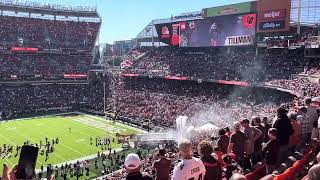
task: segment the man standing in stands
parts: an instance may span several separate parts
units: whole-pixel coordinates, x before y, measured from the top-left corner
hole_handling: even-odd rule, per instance
[[[290,112],[288,115],[288,117],[291,121],[292,126],[294,131],[290,138],[289,143],[290,149],[292,154],[293,153],[294,153],[297,147],[300,142],[301,136],[301,124],[298,123],[297,118],[297,113],[293,112]]]
[[[154,162],[153,167],[156,171],[156,179],[154,180],[169,180],[169,176],[171,168],[171,159],[170,159],[166,157],[166,153],[165,149],[161,149],[160,148],[158,156],[160,158]]]
[[[126,170],[128,174],[126,178],[126,180],[152,180],[152,178],[151,177],[147,175],[143,175],[140,171],[141,166],[141,162],[139,156],[136,154],[130,154],[126,157],[124,165]]]
[[[288,117],[287,114],[287,110],[283,107],[279,107],[277,110],[277,116],[273,124],[273,128],[275,128],[278,130],[277,137],[280,147],[279,146],[278,160],[276,165],[280,165],[289,155],[290,153],[289,145],[288,147],[290,137],[293,133],[293,130],[291,122]]]
[[[262,125],[260,117],[255,116],[253,117],[252,118],[252,124],[255,128],[259,129],[262,133],[260,137],[255,141],[254,146],[254,152],[255,156],[254,157],[254,161],[253,163],[255,164],[263,159],[262,154],[262,143],[264,142],[266,131],[263,125]]]
[[[221,180],[222,178],[222,167],[218,159],[213,154],[214,149],[211,143],[207,141],[203,141],[198,144],[198,152],[201,156],[201,159],[205,167],[206,171],[205,177],[204,180]]]
[[[268,118],[267,117],[263,117],[262,119],[262,123],[264,124],[262,124],[265,130],[264,138],[264,142],[268,142],[269,138],[268,140],[268,130],[272,127],[268,121]]]
[[[250,121],[247,119],[243,119],[241,122],[241,124],[244,129],[244,133],[247,135],[248,139],[248,148],[246,153],[248,160],[248,167],[245,168],[251,168],[252,163],[253,163],[254,158],[255,146],[254,148],[255,143],[259,138],[262,134],[262,132],[258,129],[256,127],[250,126]],[[251,160],[253,161],[249,163],[250,159]]]
[[[273,128],[270,128],[268,131],[269,141],[263,145],[263,151],[265,155],[266,166],[266,170],[267,174],[269,174],[273,172],[276,169],[277,157],[279,149],[279,144],[277,140],[277,133],[278,133],[277,129]]]
[[[229,144],[228,149],[228,153],[234,153],[236,156],[238,164],[239,164],[242,166],[244,161],[245,149],[247,142],[248,138],[246,134],[241,131],[240,130],[241,126],[239,122],[235,122],[234,125],[235,133],[234,133],[231,135]]]
[[[206,172],[205,166],[201,160],[192,156],[192,144],[190,140],[182,140],[179,144],[179,151],[182,158],[182,159],[175,167],[173,171],[173,173],[172,180],[186,180],[193,179],[197,180],[200,179],[204,179]]]
[[[307,113],[308,109],[307,108],[303,106],[298,109],[298,113],[297,120],[298,122],[301,126],[301,136],[299,146],[299,148],[301,148],[308,142],[309,142],[311,136],[312,128],[313,123],[311,123],[311,119],[307,116]]]
[[[312,101],[312,99],[310,98],[306,98],[304,102],[305,105],[307,109],[307,111],[306,115],[308,116],[311,128],[312,126],[313,128],[313,123],[316,121],[318,121],[318,114],[317,109],[313,106],[311,105]],[[309,133],[309,138],[311,138],[312,129]]]
[[[226,131],[224,129],[220,129],[219,132],[219,138],[217,142],[218,147],[221,152],[225,154],[227,153],[229,143],[230,139],[226,134]]]

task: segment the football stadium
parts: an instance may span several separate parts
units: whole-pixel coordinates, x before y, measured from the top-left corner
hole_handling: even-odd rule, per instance
[[[223,5],[205,6],[192,12],[183,12],[157,19],[148,19],[148,23],[130,40],[119,39],[112,44],[99,43],[105,30],[103,24],[106,19],[100,7],[66,6],[57,4],[8,0],[0,0],[0,179],[6,180],[27,179],[42,179],[153,180],[298,180],[319,180],[320,172],[320,0],[255,0],[236,3],[229,1]]]

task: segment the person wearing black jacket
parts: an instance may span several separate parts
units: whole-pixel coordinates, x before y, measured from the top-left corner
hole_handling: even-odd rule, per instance
[[[277,135],[277,139],[279,143],[280,147],[279,149],[277,165],[279,165],[290,155],[289,140],[294,131],[290,120],[289,119],[287,115],[288,111],[283,107],[279,107],[277,110],[277,116],[275,121],[274,122],[272,127],[277,129],[278,131]]]

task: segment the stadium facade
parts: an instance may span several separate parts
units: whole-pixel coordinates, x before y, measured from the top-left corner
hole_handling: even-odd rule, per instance
[[[167,44],[161,42],[156,31],[155,25],[160,24],[177,22],[178,21],[188,21],[198,19],[203,19],[205,15],[205,10],[209,8],[205,8],[200,11],[185,13],[174,16],[164,19],[157,19],[153,20],[136,36],[136,40],[139,45],[146,46],[162,46]],[[291,26],[314,26],[320,24],[320,0],[291,0],[290,17],[290,22]],[[214,7],[211,9],[227,9],[234,4],[224,5],[224,6]],[[250,2],[254,7],[259,2],[257,1],[252,1]],[[245,6],[247,3],[240,3],[235,5]],[[252,12],[256,12],[255,7],[250,10]],[[297,29],[294,30],[297,31]]]

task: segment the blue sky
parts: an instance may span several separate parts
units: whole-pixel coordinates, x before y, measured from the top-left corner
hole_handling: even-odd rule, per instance
[[[165,18],[171,17],[171,14],[174,15],[187,12],[198,11],[204,8],[228,4],[250,1],[251,0],[157,0],[159,1],[151,0],[29,0],[27,1],[65,5],[72,5],[77,6],[81,5],[88,6],[97,6],[100,15],[103,21],[100,34],[100,43],[112,43],[113,41],[134,38],[152,19]]]

